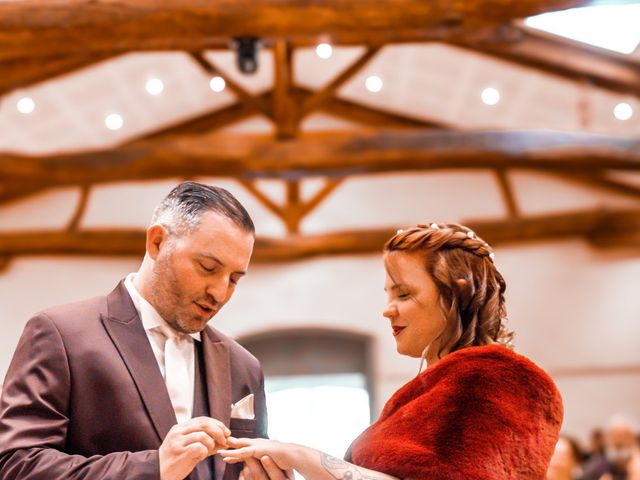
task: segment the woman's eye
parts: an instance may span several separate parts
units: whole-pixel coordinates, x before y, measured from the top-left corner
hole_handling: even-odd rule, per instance
[[[204,271],[209,272],[213,272],[215,269],[215,267],[209,268],[203,264],[200,264],[200,266]]]

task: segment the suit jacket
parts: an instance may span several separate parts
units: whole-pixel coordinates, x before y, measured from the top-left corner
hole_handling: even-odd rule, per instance
[[[164,381],[138,314],[124,285],[120,283],[109,295],[46,310],[35,315],[26,325],[7,373],[0,403],[0,480],[12,479],[47,480],[66,479],[159,479],[159,448],[168,431],[177,422]],[[212,416],[230,427],[233,437],[266,436],[267,423],[263,376],[259,362],[238,344],[210,326],[201,333],[209,407]],[[251,393],[255,396],[255,419],[230,419],[231,404]],[[215,461],[216,480],[233,480],[240,471],[239,466],[226,466],[217,455]]]

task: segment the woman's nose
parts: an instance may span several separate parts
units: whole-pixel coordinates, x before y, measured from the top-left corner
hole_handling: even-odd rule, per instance
[[[383,316],[390,319],[394,317],[397,313],[397,311],[395,307],[391,305],[387,305],[383,311]]]

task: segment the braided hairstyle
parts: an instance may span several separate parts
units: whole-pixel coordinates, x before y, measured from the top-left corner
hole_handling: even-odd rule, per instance
[[[441,307],[446,320],[446,326],[439,338],[440,349],[437,357],[441,357],[445,349],[449,352],[472,346],[499,344],[512,348],[513,333],[506,328],[506,309],[504,295],[506,284],[504,279],[494,265],[492,249],[470,229],[458,224],[434,224],[420,225],[400,231],[385,243],[384,252],[418,252],[424,254],[425,268],[439,290]]]

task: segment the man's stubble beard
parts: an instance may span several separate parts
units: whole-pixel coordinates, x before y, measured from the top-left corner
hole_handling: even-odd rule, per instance
[[[160,315],[171,327],[180,332],[189,334],[198,332],[200,330],[190,328],[180,316],[179,310],[182,306],[180,300],[184,298],[184,294],[181,288],[171,261],[171,255],[169,251],[168,253],[160,256],[155,263],[152,273],[152,281],[153,285],[151,293],[155,308]]]

